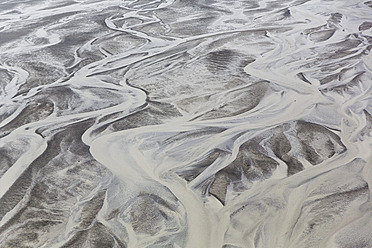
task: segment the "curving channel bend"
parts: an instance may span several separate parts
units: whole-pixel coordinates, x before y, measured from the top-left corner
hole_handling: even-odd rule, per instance
[[[249,248],[372,247],[372,52],[372,1],[292,0],[235,1],[219,0],[109,0],[105,1],[67,0],[4,0],[0,5],[0,247],[96,247]]]

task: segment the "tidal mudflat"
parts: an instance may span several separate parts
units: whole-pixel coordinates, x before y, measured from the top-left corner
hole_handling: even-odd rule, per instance
[[[372,248],[372,1],[364,0],[235,0],[55,0],[3,0],[0,4],[0,248],[42,247],[47,248],[121,248],[125,247],[172,248]]]

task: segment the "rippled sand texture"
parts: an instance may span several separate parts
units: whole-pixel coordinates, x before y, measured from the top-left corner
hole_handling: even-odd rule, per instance
[[[252,248],[306,248],[311,247],[372,248],[372,52],[372,1],[301,0],[287,1],[168,0],[106,1],[62,0],[2,0],[0,7],[0,247],[9,248],[37,247],[94,248],[122,247],[181,248]]]

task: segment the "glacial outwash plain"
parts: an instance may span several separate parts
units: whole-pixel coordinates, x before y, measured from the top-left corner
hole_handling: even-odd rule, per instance
[[[49,0],[0,0],[0,248],[354,248],[372,248],[372,0]]]

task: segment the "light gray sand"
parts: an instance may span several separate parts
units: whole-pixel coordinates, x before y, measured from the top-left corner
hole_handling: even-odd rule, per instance
[[[35,247],[98,248],[114,247],[267,248],[372,247],[372,154],[372,85],[372,1],[356,1],[297,0],[289,1],[189,1],[185,0],[137,1],[32,0],[20,2],[5,0],[0,3],[0,247],[11,248]]]

